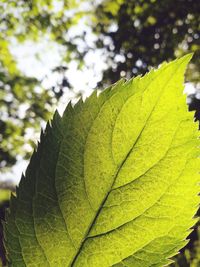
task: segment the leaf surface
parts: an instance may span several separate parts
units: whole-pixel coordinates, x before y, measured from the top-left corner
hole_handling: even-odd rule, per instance
[[[152,70],[143,77],[137,77],[126,82],[122,80],[98,95],[95,91],[84,103],[80,100],[73,108],[69,103],[62,117],[56,112],[51,123],[41,135],[41,141],[33,155],[25,175],[21,180],[16,196],[12,196],[10,210],[7,214],[5,229],[5,242],[8,254],[9,266],[20,267],[64,267],[119,267],[123,266],[132,267],[161,267],[170,263],[169,258],[176,254],[186,243],[186,238],[195,222],[193,218],[199,204],[198,193],[199,171],[198,152],[198,127],[193,121],[193,113],[188,113],[183,89],[184,72],[191,54],[168,64],[164,64],[156,70]]]

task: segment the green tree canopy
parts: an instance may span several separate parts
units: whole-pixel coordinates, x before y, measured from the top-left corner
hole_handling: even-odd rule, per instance
[[[95,9],[96,19],[92,30],[98,35],[97,46],[105,48],[110,64],[103,77],[103,81],[115,81],[121,76],[130,76],[146,72],[152,66],[158,64],[164,60],[171,59],[175,56],[180,56],[188,51],[196,52],[188,74],[190,81],[199,81],[199,76],[197,71],[200,65],[198,60],[200,48],[199,38],[200,30],[200,19],[199,15],[200,9],[200,2],[191,0],[179,0],[175,1],[171,0],[162,1],[150,0],[136,0],[132,1],[126,0],[118,0],[116,1],[108,0],[103,2]],[[110,42],[108,43],[105,37],[109,38]]]
[[[49,119],[56,101],[62,94],[62,88],[41,88],[38,93],[36,86],[41,87],[41,81],[36,78],[28,77],[19,71],[16,59],[11,52],[10,46],[12,46],[13,39],[18,42],[19,47],[24,41],[31,40],[35,42],[40,42],[47,34],[50,39],[60,42],[60,38],[64,44],[64,35],[67,30],[77,19],[79,15],[67,18],[64,14],[69,9],[74,9],[77,5],[76,1],[66,1],[62,9],[56,12],[55,1],[23,1],[3,0],[0,4],[0,95],[0,102],[1,106],[0,115],[0,138],[1,142],[0,153],[0,168],[14,165],[18,156],[29,157],[30,149],[27,149],[27,143],[32,146],[34,145],[26,137],[26,131],[31,128],[33,131],[38,132],[40,127],[41,120],[47,121]],[[67,42],[65,45],[70,46]],[[69,55],[71,50],[69,49]]]
[[[63,63],[77,61],[80,69],[82,67],[87,55],[91,50],[100,49],[105,56],[107,68],[103,74],[102,82],[109,84],[116,81],[122,76],[130,77],[140,73],[145,73],[151,66],[155,66],[164,60],[168,60],[181,55],[189,51],[196,52],[193,61],[190,65],[187,77],[195,83],[199,82],[198,68],[200,24],[199,14],[200,10],[200,2],[193,0],[177,0],[175,4],[173,0],[161,1],[151,0],[120,0],[114,1],[110,0],[94,1],[59,0],[55,1],[51,0],[45,1],[40,0],[29,1],[3,0],[0,4],[1,15],[0,20],[0,99],[1,106],[0,133],[1,144],[0,153],[0,167],[15,165],[17,155],[30,156],[24,144],[29,142],[26,137],[27,127],[37,131],[41,120],[48,120],[56,100],[63,94],[64,86],[70,87],[68,79],[64,74],[62,83],[58,87],[42,88],[39,93],[34,88],[41,82],[34,78],[28,77],[19,71],[16,60],[12,54],[10,48],[13,38],[20,44],[29,40],[39,42],[47,36],[66,49],[63,55]],[[87,41],[87,31],[82,31],[70,37],[69,32],[80,20],[96,37],[92,48]],[[55,71],[65,73],[66,67],[58,66]],[[80,40],[84,41],[84,48],[80,48]],[[21,109],[26,112],[20,113]]]

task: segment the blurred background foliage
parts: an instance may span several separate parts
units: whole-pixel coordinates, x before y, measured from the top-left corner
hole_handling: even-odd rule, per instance
[[[199,57],[200,53],[200,1],[194,0],[100,0],[93,1],[85,0],[0,0],[0,145],[0,168],[1,172],[0,181],[0,217],[4,218],[4,207],[8,204],[7,200],[9,194],[14,188],[10,182],[1,178],[21,160],[29,158],[35,143],[35,138],[44,122],[51,118],[52,113],[65,95],[65,101],[76,99],[84,93],[80,90],[76,91],[71,80],[71,73],[78,79],[78,72],[86,73],[89,68],[90,74],[88,85],[88,90],[97,87],[102,88],[116,81],[121,77],[129,78],[147,72],[152,66],[156,66],[165,60],[170,60],[190,52],[196,52],[189,66],[185,81],[189,81],[188,102],[190,110],[196,110],[196,119],[200,119],[200,79],[199,75],[200,63]],[[48,77],[44,75],[29,75],[19,67],[19,59],[23,61],[23,45],[30,42],[29,49],[33,50],[36,45],[41,43],[45,40],[48,43],[52,42],[61,48],[59,64],[52,68]],[[171,265],[184,267],[188,266],[195,267],[200,266],[200,245],[198,237],[197,225],[191,236],[192,240],[176,259],[176,264]],[[13,51],[13,46],[20,49],[20,59]],[[69,65],[76,62],[76,69],[70,72]],[[50,58],[46,57],[44,67],[45,69]],[[40,60],[40,54],[36,53],[33,56]],[[33,67],[29,64],[22,69],[30,69]],[[68,94],[72,94],[71,98],[67,98]],[[1,257],[4,252],[1,248]],[[52,82],[51,76],[55,78]]]

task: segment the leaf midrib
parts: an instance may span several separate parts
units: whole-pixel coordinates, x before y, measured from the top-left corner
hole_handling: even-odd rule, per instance
[[[180,67],[184,62],[184,60],[173,73],[170,79],[166,82],[164,86],[162,87],[161,92],[150,113],[146,120],[144,125],[140,133],[122,162],[119,166],[113,179],[113,183],[112,183],[110,188],[108,192],[105,196],[99,207],[99,208],[94,218],[88,228],[85,235],[84,234],[83,240],[80,245],[77,252],[72,261],[69,265],[71,267],[73,267],[77,259],[80,254],[83,247],[93,226],[95,223],[97,218],[101,211],[101,210],[105,203],[109,195],[112,190],[114,184],[118,176],[126,161],[132,152],[133,149],[139,140],[149,121],[154,111],[162,96],[164,92],[164,90],[163,90],[171,81]],[[155,79],[150,82],[145,89],[145,90],[148,88],[152,81],[155,81],[159,76],[158,74]],[[169,68],[169,64],[164,70],[163,71]],[[125,101],[124,105],[126,103]],[[107,101],[104,103],[105,104]]]

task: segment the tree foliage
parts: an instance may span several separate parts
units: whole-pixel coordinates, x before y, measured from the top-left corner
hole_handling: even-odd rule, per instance
[[[0,117],[0,138],[1,142],[0,155],[0,168],[14,165],[18,155],[28,158],[31,150],[26,148],[28,142],[32,147],[33,145],[27,137],[26,139],[27,129],[32,128],[34,132],[39,131],[41,120],[47,121],[50,117],[52,111],[55,104],[55,99],[58,99],[62,94],[62,88],[56,91],[51,88],[41,88],[38,93],[37,86],[41,87],[41,82],[36,78],[28,77],[19,71],[17,64],[16,59],[11,52],[10,46],[12,46],[13,39],[20,44],[30,39],[35,42],[40,41],[42,37],[48,33],[53,40],[59,41],[59,35],[63,36],[66,30],[72,23],[70,20],[65,21],[63,17],[63,12],[67,11],[69,6],[73,9],[76,5],[75,1],[66,1],[63,11],[58,12],[54,12],[53,1],[7,1],[2,0],[0,4],[0,92],[0,102],[1,106]]]
[[[100,47],[106,47],[107,52],[110,65],[104,74],[103,81],[114,82],[121,76],[127,76],[129,77],[138,73],[144,73],[152,66],[156,65],[165,60],[172,59],[174,55],[179,56],[183,54],[187,51],[196,52],[188,73],[190,81],[199,81],[198,68],[199,70],[199,55],[200,47],[199,43],[200,27],[199,29],[200,21],[199,15],[200,9],[200,5],[199,1],[187,0],[178,0],[174,2],[173,0],[160,1],[152,0],[136,0],[132,1],[126,0],[117,0],[119,1],[105,0],[96,8],[96,20],[93,29],[99,37],[96,44]],[[111,42],[107,44],[106,37],[110,38]]]
[[[190,81],[199,82],[198,67],[199,69],[199,18],[200,6],[199,1],[191,0],[177,0],[175,5],[173,0],[164,1],[122,0],[113,1],[105,0],[94,2],[85,0],[79,1],[74,0],[62,1],[40,1],[36,0],[32,1],[19,0],[21,1],[2,0],[0,4],[1,15],[0,20],[0,81],[0,100],[1,104],[0,137],[2,141],[0,152],[0,167],[11,166],[16,162],[16,157],[20,155],[28,157],[30,152],[25,144],[30,143],[26,137],[26,132],[29,127],[38,132],[40,120],[48,120],[56,100],[62,95],[65,86],[70,87],[68,78],[64,75],[62,84],[57,88],[42,88],[39,94],[35,88],[39,81],[35,78],[27,77],[18,70],[17,63],[10,50],[10,46],[14,38],[19,44],[31,40],[38,42],[46,36],[64,47],[63,64],[76,60],[80,68],[88,52],[94,49],[102,49],[107,59],[107,68],[103,74],[102,82],[109,84],[115,82],[122,76],[130,77],[140,73],[144,73],[152,66],[157,65],[164,60],[172,59],[174,55],[179,56],[189,51],[196,52],[193,61],[188,70],[188,77]],[[87,45],[87,32],[78,33],[71,37],[68,32],[81,21],[89,26],[96,38],[93,48]],[[64,73],[66,68],[59,66],[55,69]],[[79,48],[79,40],[84,40],[84,48]]]

